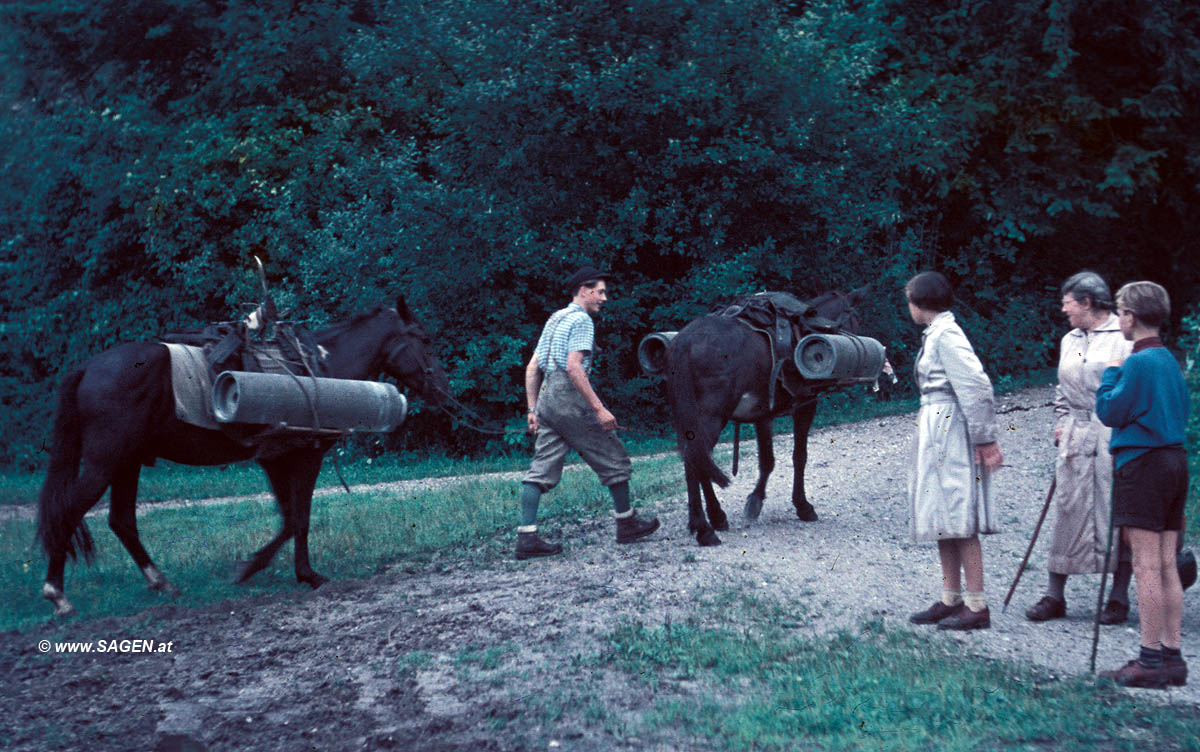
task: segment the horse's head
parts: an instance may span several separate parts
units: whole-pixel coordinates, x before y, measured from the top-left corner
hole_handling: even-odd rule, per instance
[[[437,407],[441,407],[450,395],[449,382],[443,367],[430,348],[430,338],[410,310],[401,295],[395,308],[382,309],[390,325],[386,331],[379,351],[381,359],[381,370],[419,393],[423,399]]]
[[[860,333],[862,323],[855,306],[864,300],[870,284],[845,293],[834,291],[825,292],[807,303],[815,309],[817,315],[832,321],[840,328],[856,334]]]

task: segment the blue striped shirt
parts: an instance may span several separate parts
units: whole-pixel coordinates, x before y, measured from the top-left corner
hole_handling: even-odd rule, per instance
[[[589,373],[594,345],[594,325],[591,318],[581,306],[573,302],[566,307],[555,312],[547,322],[539,338],[535,351],[539,367],[545,374],[557,370],[566,371],[568,354],[581,350],[584,354],[582,363],[585,373]]]

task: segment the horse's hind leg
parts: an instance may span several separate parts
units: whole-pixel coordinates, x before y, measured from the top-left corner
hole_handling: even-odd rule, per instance
[[[775,458],[773,452],[773,438],[772,417],[755,422],[755,431],[759,469],[755,487],[747,498],[743,513],[747,519],[754,520],[758,519],[765,497],[766,488],[769,477],[775,466]]]
[[[699,473],[693,468],[685,465],[685,475],[688,497],[689,523],[689,531],[695,534],[698,543],[702,546],[710,546],[719,545],[721,541],[706,516],[701,501],[701,481]],[[706,486],[708,481],[703,481]],[[712,493],[710,489],[706,493]]]
[[[816,510],[807,499],[805,491],[805,468],[807,460],[807,446],[808,436],[815,417],[817,402],[815,398],[796,405],[793,410],[794,434],[793,466],[794,470],[792,501],[799,519],[803,521],[818,521],[818,516]]]
[[[152,561],[140,540],[137,527],[135,505],[141,464],[135,461],[121,467],[114,475],[110,496],[109,526],[128,551],[143,574],[150,588],[170,596],[179,596],[179,590],[165,578]]]
[[[705,478],[701,480],[700,487],[703,493],[705,499],[708,518],[714,530],[723,531],[727,531],[729,527],[727,516],[720,504],[710,479]]]
[[[70,486],[69,501],[56,527],[56,542],[48,553],[49,559],[46,579],[42,588],[42,596],[55,604],[55,617],[66,617],[75,614],[74,607],[65,596],[64,579],[65,564],[71,544],[71,538],[76,537],[80,541],[83,555],[89,559],[91,555],[91,540],[85,526],[81,531],[86,513],[96,504],[110,484],[110,477],[105,473],[96,469],[96,465],[84,462],[79,478]]]

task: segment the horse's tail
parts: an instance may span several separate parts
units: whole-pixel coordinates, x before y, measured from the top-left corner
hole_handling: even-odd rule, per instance
[[[708,479],[723,488],[729,485],[730,479],[714,462],[711,455],[711,448],[715,443],[715,437],[709,437],[700,416],[696,387],[690,363],[680,363],[682,348],[687,343],[676,340],[672,349],[674,356],[669,362],[668,397],[676,425],[678,448],[685,465],[689,465],[704,479]]]
[[[73,559],[79,552],[90,562],[94,549],[93,542],[86,525],[82,520],[72,530],[67,520],[81,458],[81,433],[77,391],[84,374],[82,367],[68,375],[59,388],[49,464],[46,477],[39,496],[37,530],[37,537],[46,553],[51,556],[63,551]]]

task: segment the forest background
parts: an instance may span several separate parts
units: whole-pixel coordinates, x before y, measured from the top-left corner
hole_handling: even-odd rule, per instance
[[[107,346],[243,316],[259,299],[252,256],[262,257],[276,301],[287,314],[316,327],[404,294],[432,334],[456,396],[489,425],[522,425],[522,369],[546,315],[567,301],[563,279],[584,260],[613,271],[611,301],[600,318],[594,380],[624,425],[659,428],[667,415],[659,386],[636,369],[635,346],[647,332],[674,329],[736,294],[768,288],[804,296],[873,284],[863,317],[903,375],[909,372],[920,335],[907,316],[900,287],[916,270],[940,269],[958,288],[957,313],[995,379],[1054,366],[1066,321],[1059,312],[1060,282],[1083,267],[1099,270],[1113,286],[1144,277],[1165,284],[1175,302],[1170,345],[1194,356],[1200,323],[1200,5],[1182,0],[799,1],[769,0],[360,0],[353,2],[182,0],[20,0],[0,5],[0,430],[0,467],[33,471],[44,462],[55,385],[63,373]],[[416,407],[404,432],[358,440],[360,451],[499,452],[513,446]]]

